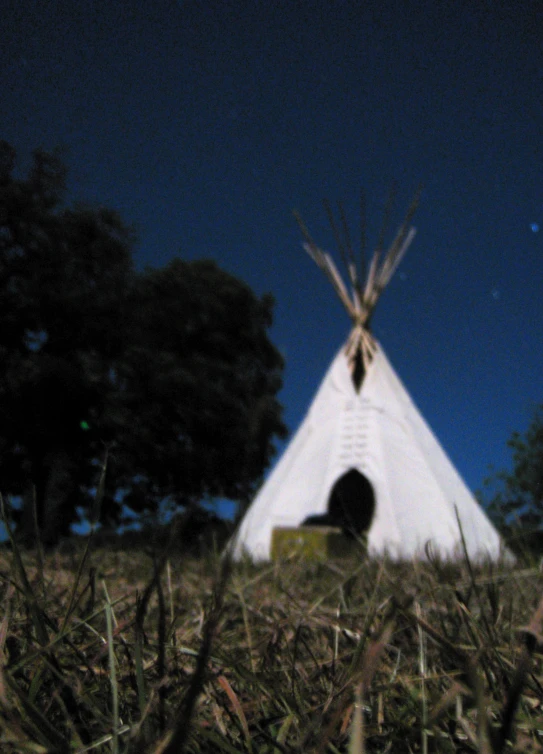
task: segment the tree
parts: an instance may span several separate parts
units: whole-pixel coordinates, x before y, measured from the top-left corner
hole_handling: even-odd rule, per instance
[[[543,528],[543,404],[535,410],[529,426],[524,435],[514,432],[507,444],[513,452],[511,472],[503,471],[496,474],[485,482],[487,493],[489,512],[501,527],[507,530],[519,527],[528,532]]]
[[[186,262],[176,259],[163,269],[147,271],[136,279],[128,301],[126,348],[117,366],[115,376],[117,389],[107,413],[111,421],[108,433],[116,439],[110,462],[117,485],[125,491],[121,501],[137,512],[154,512],[165,499],[175,507],[192,505],[205,498],[223,497],[247,503],[274,454],[273,437],[284,437],[286,433],[276,395],[282,384],[283,359],[266,335],[272,321],[273,297],[256,298],[250,288],[209,261]]]
[[[280,388],[283,360],[266,335],[272,321],[273,298],[257,298],[250,288],[209,261],[189,262],[175,260],[164,269],[135,273],[132,264],[133,235],[116,213],[104,208],[63,207],[65,169],[58,157],[37,150],[27,178],[14,178],[15,154],[9,145],[0,142],[0,490],[25,499],[18,527],[30,539],[34,492],[43,542],[53,545],[78,517],[78,509],[88,509],[104,451],[110,450],[103,514],[105,523],[118,524],[125,504],[138,513],[155,514],[162,502],[185,507],[217,495],[246,503],[274,454],[273,439],[286,433],[276,395]]]
[[[39,525],[45,542],[53,541],[68,531],[77,507],[86,504],[85,488],[92,485],[95,475],[95,458],[101,451],[99,440],[92,432],[85,432],[81,423],[91,414],[101,414],[108,389],[110,364],[122,347],[122,299],[126,298],[132,274],[131,248],[134,236],[115,213],[102,208],[62,208],[66,171],[58,156],[36,150],[27,179],[14,178],[15,153],[5,142],[0,144],[0,479],[2,490],[24,498],[21,527],[30,532],[34,489]]]

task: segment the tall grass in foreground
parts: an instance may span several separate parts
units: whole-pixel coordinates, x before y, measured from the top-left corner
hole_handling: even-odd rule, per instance
[[[49,554],[21,552],[15,546],[0,552],[0,585],[4,612],[0,627],[0,751],[5,752],[132,752],[137,753],[209,752],[271,754],[290,752],[480,752],[484,754],[543,751],[542,593],[543,575],[537,568],[473,567],[469,564],[364,562],[355,559],[318,564],[290,562],[255,567],[246,563],[232,568],[219,558],[188,559],[176,552],[124,552],[80,547]]]

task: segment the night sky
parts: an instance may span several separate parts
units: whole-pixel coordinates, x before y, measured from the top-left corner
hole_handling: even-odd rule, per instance
[[[69,170],[69,198],[113,207],[137,230],[136,266],[161,266],[177,254],[186,259],[209,257],[261,294],[270,290],[277,300],[272,338],[287,360],[282,398],[289,430],[296,430],[328,365],[348,333],[350,324],[330,285],[302,249],[292,210],[299,209],[317,242],[334,250],[321,200],[343,201],[356,231],[358,199],[362,187],[367,195],[369,239],[375,243],[391,182],[398,182],[398,223],[420,181],[426,187],[415,220],[417,237],[377,309],[372,327],[401,379],[472,490],[480,487],[490,464],[502,469],[510,460],[506,442],[513,430],[525,430],[534,406],[543,402],[543,7],[540,1],[375,2],[174,0],[2,0],[0,135],[17,149],[21,172],[26,170],[34,147],[60,148]]]

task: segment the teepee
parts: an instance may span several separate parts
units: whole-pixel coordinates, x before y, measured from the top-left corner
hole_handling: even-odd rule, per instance
[[[409,226],[419,200],[417,194],[389,250],[385,252],[381,239],[371,260],[364,285],[360,273],[363,260],[356,260],[343,214],[339,229],[329,209],[331,224],[349,277],[350,291],[345,284],[331,256],[316,245],[300,218],[296,216],[305,240],[304,249],[328,277],[353,322],[350,335],[333,360],[299,429],[245,514],[230,546],[235,559],[246,554],[257,560],[270,559],[273,529],[323,523],[366,534],[369,554],[389,553],[394,558],[422,557],[429,548],[445,557],[454,557],[462,552],[462,535],[469,556],[497,558],[502,550],[500,537],[464,483],[402,384],[368,325],[378,300],[415,236],[415,229]]]

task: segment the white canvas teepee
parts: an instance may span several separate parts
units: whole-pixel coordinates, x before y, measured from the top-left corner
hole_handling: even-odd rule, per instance
[[[417,202],[416,198],[388,253],[384,254],[378,248],[372,259],[366,284],[362,289],[347,232],[336,234],[349,274],[352,290],[349,294],[330,256],[318,248],[303,225],[306,250],[332,281],[353,322],[353,328],[346,344],[337,354],[324,378],[304,420],[271,474],[246,513],[231,544],[233,556],[238,559],[246,553],[256,560],[270,559],[272,534],[275,527],[295,527],[319,517],[332,523],[341,501],[348,501],[350,515],[360,529],[367,530],[368,549],[371,554],[388,553],[394,557],[405,558],[423,556],[428,546],[443,556],[452,557],[461,553],[462,547],[459,520],[469,556],[498,558],[501,550],[500,537],[469,491],[397,376],[385,354],[368,329],[368,322],[380,294],[390,279],[416,232],[409,225]]]

